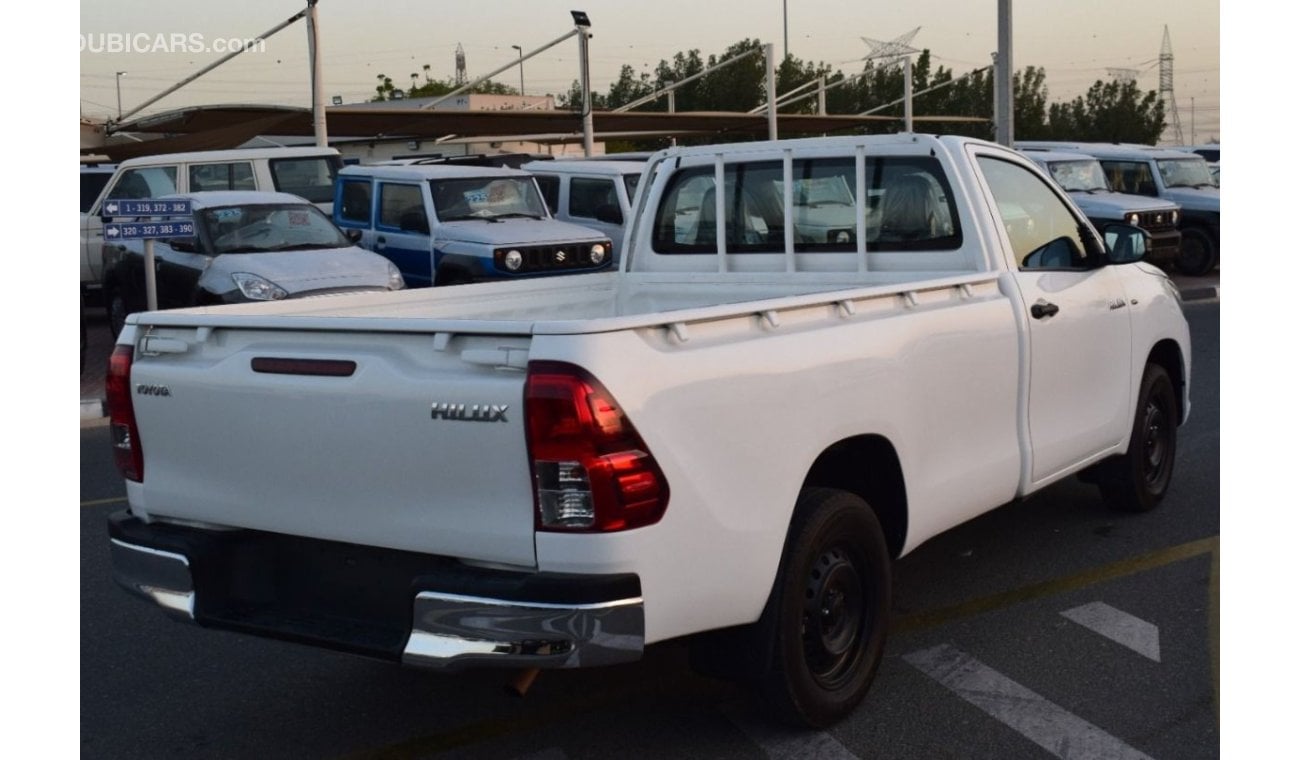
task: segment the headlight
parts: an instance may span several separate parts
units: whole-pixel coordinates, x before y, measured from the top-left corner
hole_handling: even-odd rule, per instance
[[[604,244],[598,243],[592,246],[590,250],[590,259],[593,264],[600,265],[605,259],[607,250]]]
[[[829,243],[844,244],[853,242],[854,238],[853,234],[850,230],[841,229],[837,230],[830,230],[827,235]]]
[[[286,299],[289,293],[274,283],[254,274],[248,273],[232,273],[232,279],[246,299],[261,301],[277,300]]]
[[[1171,212],[1170,218],[1172,223],[1176,225],[1179,221],[1180,217],[1179,211],[1175,210]]]
[[[507,269],[512,272],[517,271],[521,268],[524,262],[523,256],[521,252],[517,250],[509,250],[504,257],[504,264]]]
[[[1126,216],[1126,223],[1133,225],[1138,225],[1140,217],[1138,213],[1131,213]]]
[[[388,265],[388,286],[389,290],[397,290],[404,289],[405,285],[404,280],[398,268],[390,262]]]

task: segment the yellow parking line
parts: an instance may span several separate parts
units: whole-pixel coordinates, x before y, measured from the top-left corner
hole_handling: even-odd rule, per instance
[[[972,600],[948,607],[906,615],[893,620],[890,627],[891,634],[934,627],[981,613],[1002,609],[1018,603],[1080,589],[1103,582],[1131,575],[1209,553],[1217,557],[1218,535],[1169,547],[1071,575]],[[1217,562],[1214,567],[1215,578],[1211,584],[1217,583]],[[1212,617],[1217,622],[1217,611],[1211,610]]]
[[[123,503],[127,501],[127,497],[125,495],[120,497],[115,497],[81,502],[81,508],[99,506],[117,503]]]

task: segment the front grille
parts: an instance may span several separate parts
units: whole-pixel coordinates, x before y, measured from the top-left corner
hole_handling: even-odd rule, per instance
[[[1160,211],[1158,212],[1142,212],[1138,214],[1139,218],[1138,226],[1152,232],[1171,230],[1175,228],[1171,211]]]
[[[544,245],[524,246],[497,249],[493,254],[497,270],[514,274],[559,271],[593,269],[607,265],[610,260],[610,245],[607,241],[602,243],[606,251],[605,256],[599,264],[593,263],[591,259],[591,248],[596,242],[590,242],[559,245]],[[517,270],[509,270],[504,263],[506,254],[512,250],[519,251],[523,257],[523,265]]]

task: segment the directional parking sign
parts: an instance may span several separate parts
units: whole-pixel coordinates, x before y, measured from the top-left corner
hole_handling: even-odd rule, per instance
[[[104,228],[104,237],[106,241],[193,237],[195,233],[193,220],[153,221],[152,222],[132,223],[106,224]]]
[[[192,203],[190,199],[169,199],[165,200],[151,199],[144,200],[108,200],[103,204],[103,215],[111,216],[192,216]]]

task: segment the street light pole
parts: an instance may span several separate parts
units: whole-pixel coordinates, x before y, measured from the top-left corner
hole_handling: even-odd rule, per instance
[[[511,45],[512,48],[518,51],[519,55],[520,85],[520,93],[521,97],[525,95],[524,84],[523,55],[523,50],[521,46],[517,45]]]
[[[789,56],[788,23],[788,0],[783,0],[783,59]]]
[[[122,115],[120,77],[128,72],[122,71],[116,71],[117,107],[118,119],[120,122]]]

